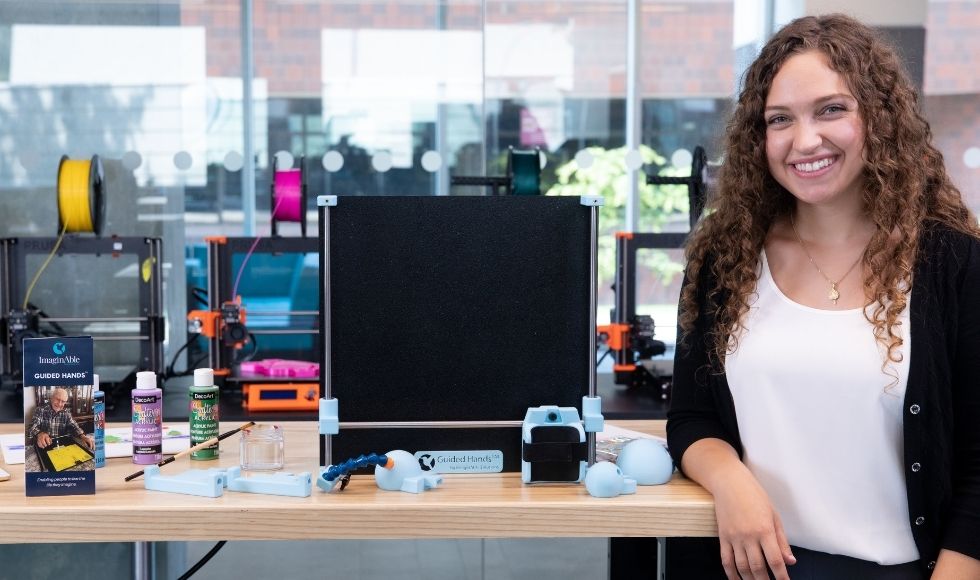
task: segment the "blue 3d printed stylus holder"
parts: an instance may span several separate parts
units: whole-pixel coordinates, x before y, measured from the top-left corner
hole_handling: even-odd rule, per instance
[[[376,484],[380,489],[388,491],[399,491],[416,494],[435,488],[443,483],[442,475],[423,473],[419,463],[412,454],[402,450],[393,450],[383,455],[369,454],[321,469],[316,485],[325,492],[332,492],[338,490],[342,491],[346,487],[345,478],[355,469],[374,466]]]

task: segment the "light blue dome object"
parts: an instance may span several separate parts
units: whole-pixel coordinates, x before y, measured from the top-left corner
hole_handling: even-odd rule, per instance
[[[641,438],[629,442],[622,449],[617,459],[616,463],[627,477],[634,478],[639,485],[657,485],[665,483],[670,480],[673,470],[672,460],[666,448],[660,442],[650,439]]]
[[[395,450],[386,453],[387,457],[394,462],[394,466],[390,469],[380,466],[375,466],[375,476],[378,487],[384,490],[393,491],[397,491],[401,490],[405,480],[409,478],[418,477],[422,475],[422,470],[414,456],[406,451],[400,450]]]
[[[606,461],[596,463],[588,469],[585,478],[585,485],[588,492],[594,497],[609,498],[624,494],[635,493],[636,482],[623,476],[623,472],[614,464]]]

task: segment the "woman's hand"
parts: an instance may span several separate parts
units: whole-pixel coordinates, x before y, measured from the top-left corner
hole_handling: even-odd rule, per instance
[[[685,474],[708,490],[713,496],[721,546],[721,559],[729,580],[769,580],[768,567],[778,580],[789,580],[785,564],[794,564],[796,560],[791,551],[779,518],[766,493],[729,443],[717,438],[704,438],[690,445],[684,453],[681,465]]]
[[[747,469],[735,471],[725,485],[713,491],[721,551],[721,560],[729,580],[769,580],[768,570],[772,571],[776,580],[790,580],[786,565],[796,563],[786,538],[779,516],[773,508],[766,493]]]

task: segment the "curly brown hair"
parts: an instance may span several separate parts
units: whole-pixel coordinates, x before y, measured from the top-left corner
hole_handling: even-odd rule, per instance
[[[865,131],[864,208],[876,228],[864,255],[865,270],[864,289],[873,307],[865,310],[877,340],[888,349],[885,363],[900,360],[897,348],[903,343],[896,330],[900,313],[905,309],[922,228],[928,222],[938,222],[971,235],[980,234],[976,221],[947,175],[941,154],[931,143],[931,128],[919,111],[918,95],[895,50],[871,29],[850,17],[837,14],[796,19],[771,37],[745,75],[744,86],[726,130],[725,158],[719,177],[717,193],[686,246],[686,283],[681,293],[679,321],[683,337],[692,331],[701,316],[708,337],[711,366],[719,373],[726,354],[736,351],[748,300],[756,287],[758,259],[773,221],[794,211],[795,199],[769,172],[766,154],[765,102],[776,73],[791,56],[814,50],[826,55],[830,68],[841,75],[856,100]],[[707,306],[704,311],[699,308],[699,296]]]

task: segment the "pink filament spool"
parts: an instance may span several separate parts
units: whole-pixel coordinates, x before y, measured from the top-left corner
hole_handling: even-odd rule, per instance
[[[300,169],[292,169],[283,171],[276,171],[274,177],[273,200],[273,216],[277,221],[288,222],[301,222],[303,217],[302,198],[302,174]]]

